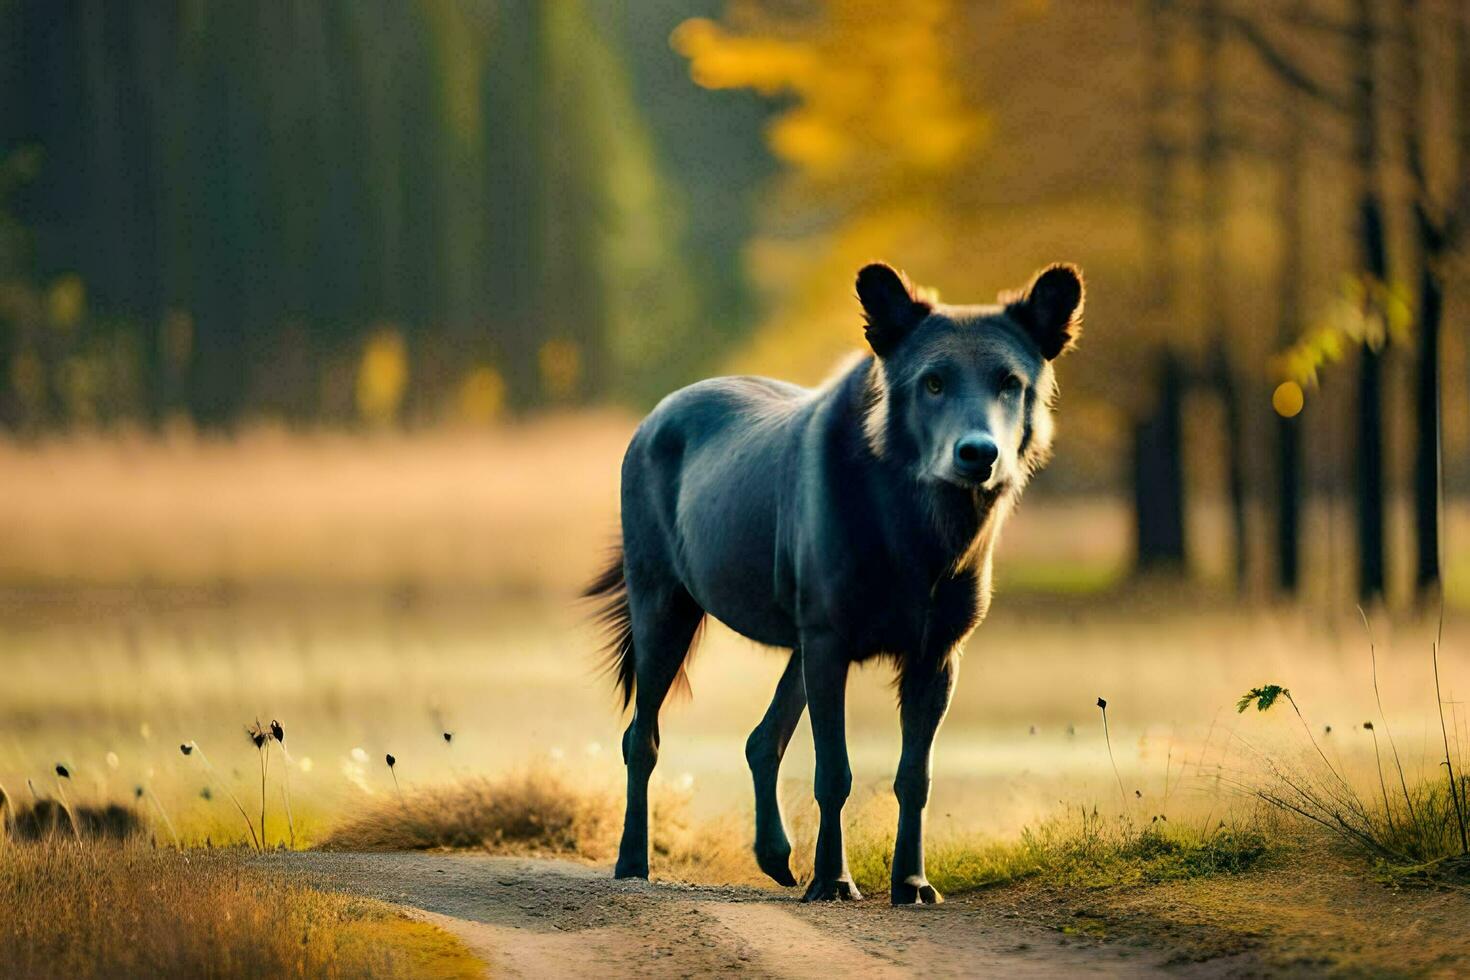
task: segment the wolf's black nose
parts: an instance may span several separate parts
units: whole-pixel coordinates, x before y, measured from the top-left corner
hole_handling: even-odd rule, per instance
[[[987,479],[998,456],[998,449],[994,441],[988,436],[977,433],[972,433],[961,438],[955,445],[955,467],[959,474],[969,479],[980,480]]]

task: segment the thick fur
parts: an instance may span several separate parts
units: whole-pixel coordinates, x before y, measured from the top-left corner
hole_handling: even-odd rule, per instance
[[[630,787],[617,875],[647,876],[647,780],[658,758],[658,712],[671,686],[684,681],[684,665],[706,614],[758,643],[796,650],[769,712],[747,746],[757,791],[757,858],[774,879],[790,884],[789,853],[775,793],[780,758],[804,705],[811,715],[818,759],[816,795],[823,814],[810,898],[857,897],[842,850],[840,813],[851,784],[841,723],[847,665],[882,656],[896,663],[905,745],[895,789],[901,801],[892,890],[895,901],[938,901],[923,875],[922,814],[928,793],[928,753],[954,684],[963,641],[984,618],[991,599],[991,555],[1001,527],[1032,474],[1047,460],[1052,440],[1053,359],[1072,347],[1079,332],[1084,285],[1075,267],[1054,265],[994,306],[949,306],[915,290],[900,272],[878,263],[861,269],[856,283],[871,354],[858,359],[815,390],[758,377],[717,378],[695,384],[666,397],[637,429],[622,463],[622,549],[587,590],[608,632],[608,658],[625,706],[636,706],[623,742]]]
[[[870,290],[867,333],[880,335],[889,357],[863,356],[819,389],[807,389],[759,377],[717,378],[684,388],[665,399],[640,426],[626,454],[623,470],[623,547],[585,594],[603,601],[598,614],[608,633],[607,652],[625,707],[632,699],[635,679],[628,573],[645,575],[657,589],[685,588],[700,607],[756,642],[794,648],[803,620],[819,617],[848,636],[855,662],[886,653],[902,667],[919,654],[931,595],[953,589],[956,604],[930,623],[932,642],[956,641],[979,621],[989,604],[989,553],[1004,518],[1032,474],[1044,464],[1050,452],[1055,378],[1041,345],[1059,354],[1069,346],[1079,323],[1071,308],[1040,322],[1025,304],[1035,287],[1004,296],[1007,306],[953,307],[912,298],[906,281],[894,273],[880,288],[903,291],[898,298]],[[1007,366],[1025,377],[1024,405],[1013,470],[1005,482],[991,488],[964,488],[926,477],[912,422],[902,417],[927,360],[919,354]]]
[[[615,679],[623,711],[627,709],[632,700],[635,683],[632,619],[629,605],[621,546],[616,546],[605,569],[582,591],[581,597],[596,602],[592,618],[606,632],[604,670]]]

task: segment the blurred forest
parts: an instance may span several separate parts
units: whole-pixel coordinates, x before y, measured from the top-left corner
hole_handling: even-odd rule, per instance
[[[760,142],[758,101],[719,99],[691,85],[666,36],[698,4],[360,0],[297,2],[3,0],[0,4],[0,146],[3,151],[3,379],[0,420],[21,430],[131,418],[158,425],[178,416],[204,427],[228,427],[253,416],[308,422],[479,420],[555,402],[591,403],[614,395],[643,402],[694,370],[750,320],[738,253],[750,223],[744,202],[770,167]]]
[[[1133,509],[1136,565],[1166,571],[1188,564],[1192,507],[1218,504],[1237,585],[1296,593],[1311,546],[1368,601],[1388,593],[1398,567],[1420,599],[1435,596],[1444,572],[1440,473],[1453,498],[1470,484],[1470,376],[1463,325],[1470,306],[1470,5],[1458,0],[918,0],[900,5],[868,0],[279,0],[0,0],[0,425],[25,439],[75,427],[230,430],[256,422],[371,429],[486,424],[564,406],[619,403],[638,408],[701,374],[738,369],[816,382],[859,338],[850,277],[864,261],[885,257],[955,301],[983,301],[1057,258],[1081,263],[1089,276],[1088,337],[1064,366],[1063,441],[1043,491],[1127,495]]]

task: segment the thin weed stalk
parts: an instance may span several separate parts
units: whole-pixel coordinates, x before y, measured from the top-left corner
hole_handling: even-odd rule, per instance
[[[1172,765],[1172,758],[1173,744],[1171,739],[1166,756],[1166,762],[1164,772],[1162,799],[1161,807],[1167,812],[1167,807],[1170,789],[1170,780]]]
[[[1444,711],[1444,702],[1441,692],[1438,656],[1440,641],[1437,636],[1432,649],[1435,691],[1439,718],[1444,747],[1444,764],[1446,768],[1450,794],[1458,828],[1461,845],[1461,854],[1470,853],[1470,836],[1467,832],[1466,819],[1455,774],[1449,743]],[[1443,610],[1443,602],[1441,598],[1440,629],[1442,636]]]
[[[261,779],[260,838],[264,846],[269,846],[266,825],[267,799],[267,779],[270,751],[271,734],[257,719],[253,726],[246,729],[247,735],[257,749],[261,767]]]
[[[1107,713],[1107,700],[1099,696],[1097,700],[1097,705],[1101,710],[1104,729],[1105,743],[1117,784],[1124,809],[1129,807],[1126,791],[1122,782],[1111,745]]]
[[[75,813],[69,802],[63,786],[63,777],[58,773],[56,777],[56,783],[59,799],[62,807],[68,818],[75,840],[80,843],[81,837],[79,824]]]
[[[150,787],[144,785],[142,788],[145,795],[150,801],[170,834],[176,849],[182,851],[182,845],[174,825],[160,802]]]
[[[266,826],[267,800],[267,778],[270,750],[268,742],[259,752],[261,760],[261,796],[260,833],[263,844],[269,846]]]
[[[1386,788],[1386,783],[1383,770],[1382,759],[1374,725],[1370,720],[1362,726],[1372,735],[1377,773],[1383,800],[1385,820],[1391,833],[1395,831],[1392,809]]]
[[[1310,725],[1306,721],[1297,703],[1289,690],[1283,689],[1282,693],[1292,707],[1309,741],[1331,773],[1352,796],[1351,788],[1337,766],[1333,765],[1312,733]]]
[[[1417,822],[1411,797],[1409,793],[1404,769],[1382,704],[1376,669],[1376,644],[1370,622],[1362,606],[1358,604],[1357,608],[1367,634],[1369,644],[1372,681],[1377,706],[1391,749],[1410,821]]]
[[[396,759],[394,755],[390,753],[385,757],[400,805],[403,805],[404,801],[403,795],[396,774]]]
[[[1445,609],[1444,589],[1441,582],[1438,591],[1438,618],[1436,636],[1432,650],[1436,699],[1444,748],[1447,776],[1459,833],[1462,854],[1470,853],[1470,834],[1467,829],[1464,807],[1451,756],[1444,712],[1444,703],[1441,691],[1438,653],[1442,644]],[[1434,429],[1437,532],[1436,548],[1438,569],[1442,575],[1445,565],[1444,530],[1443,421],[1443,393],[1437,389],[1436,394]]]
[[[190,750],[198,753],[208,772],[224,790],[236,808],[245,824],[256,849],[261,850],[261,842],[249,817],[239,800],[227,784],[219,776],[217,771],[196,741],[192,740],[186,745]]]
[[[282,755],[282,790],[283,802],[288,824],[289,847],[294,850],[295,846],[294,821],[291,808],[289,784],[289,773],[292,760],[289,752],[284,742],[284,731],[278,722],[273,721],[271,727],[274,738],[280,746]]]

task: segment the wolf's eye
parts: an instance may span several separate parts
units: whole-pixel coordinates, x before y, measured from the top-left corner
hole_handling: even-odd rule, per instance
[[[943,382],[939,375],[931,373],[924,376],[923,380],[923,384],[925,388],[930,394],[937,395],[943,392]]]
[[[1010,375],[1002,382],[1001,391],[1003,394],[1012,396],[1017,395],[1022,391],[1023,383],[1021,379],[1015,375]]]

